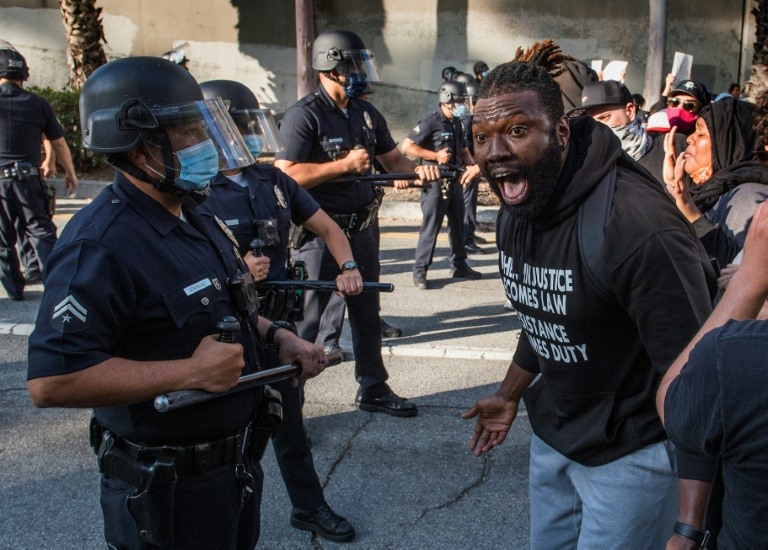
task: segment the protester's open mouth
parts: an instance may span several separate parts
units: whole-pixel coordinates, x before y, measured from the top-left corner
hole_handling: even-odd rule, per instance
[[[522,173],[517,171],[501,171],[492,175],[492,183],[498,188],[505,203],[511,205],[517,205],[523,202],[528,198],[529,192],[529,183]]]

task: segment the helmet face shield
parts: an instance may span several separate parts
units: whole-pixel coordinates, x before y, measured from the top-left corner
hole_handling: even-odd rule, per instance
[[[215,148],[218,156],[218,170],[235,169],[252,165],[255,161],[230,115],[223,101],[219,98],[204,100],[199,100],[189,104],[165,107],[151,110],[159,125],[165,130],[173,150],[177,157],[179,152],[209,140]]]
[[[262,152],[275,154],[286,150],[272,113],[270,109],[242,109],[229,111],[235,124],[252,155],[256,158]]]
[[[348,77],[357,77],[361,78],[367,82],[380,82],[380,78],[377,64],[372,51],[367,50],[351,50],[342,52],[342,58],[335,67],[339,74]]]

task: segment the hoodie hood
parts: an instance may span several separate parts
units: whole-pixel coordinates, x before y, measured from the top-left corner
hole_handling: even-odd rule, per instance
[[[700,116],[706,122],[710,137],[712,152],[712,168],[714,173],[707,181],[692,187],[691,194],[697,207],[704,213],[715,205],[721,196],[742,183],[768,183],[768,169],[755,159],[755,151],[760,144],[752,125],[753,105],[730,97],[713,103],[701,110]]]
[[[608,126],[595,121],[590,117],[583,116],[569,119],[570,133],[567,157],[563,166],[554,196],[544,211],[534,222],[536,229],[546,229],[556,225],[574,214],[583,201],[610,170],[612,165],[619,159],[625,156],[619,140]]]

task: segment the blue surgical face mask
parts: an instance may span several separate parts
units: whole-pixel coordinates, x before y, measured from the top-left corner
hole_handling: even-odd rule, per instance
[[[462,118],[468,115],[468,110],[465,104],[455,104],[451,112],[454,117],[458,118]]]
[[[345,87],[345,91],[348,97],[359,98],[367,88],[368,84],[365,76],[357,74],[347,76],[347,84]]]
[[[484,72],[483,70],[481,74],[484,79],[489,75],[490,71],[491,70],[485,70]]]
[[[247,147],[251,153],[254,159],[259,157],[263,149],[264,142],[261,136],[252,134],[244,135],[243,138]]]
[[[200,190],[208,187],[212,178],[219,172],[219,162],[217,149],[210,139],[181,150],[175,153],[181,165],[179,177],[175,180],[175,185],[179,188],[186,191],[193,190]]]

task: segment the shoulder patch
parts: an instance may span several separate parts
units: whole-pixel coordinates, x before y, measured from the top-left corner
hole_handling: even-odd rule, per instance
[[[54,307],[50,322],[51,326],[56,330],[63,333],[67,333],[78,332],[84,330],[88,327],[89,321],[88,311],[76,298],[73,294],[70,294]]]
[[[414,127],[412,131],[414,133],[419,133],[420,131],[420,126],[418,125]]]

